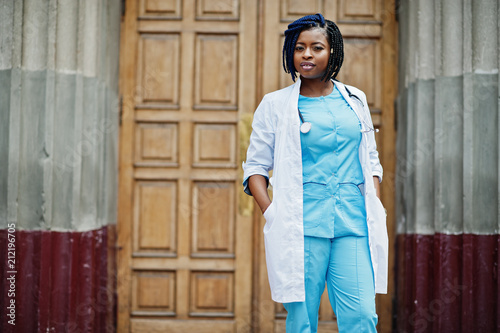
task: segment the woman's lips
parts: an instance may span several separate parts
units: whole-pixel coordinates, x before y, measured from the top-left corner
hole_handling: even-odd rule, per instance
[[[315,65],[312,63],[308,62],[304,62],[299,65],[305,70],[309,70],[312,69]]]

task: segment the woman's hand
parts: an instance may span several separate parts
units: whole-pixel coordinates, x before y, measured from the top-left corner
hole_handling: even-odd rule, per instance
[[[381,199],[380,188],[380,181],[378,176],[373,176],[374,187],[375,187],[377,197],[380,199]]]
[[[248,182],[249,189],[260,208],[263,214],[265,212],[271,203],[267,190],[267,181],[265,177],[261,175],[253,175],[249,177]]]

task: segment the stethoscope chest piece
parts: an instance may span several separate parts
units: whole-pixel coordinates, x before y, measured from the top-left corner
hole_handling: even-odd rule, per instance
[[[305,122],[301,124],[300,129],[301,133],[305,134],[309,132],[310,131],[312,126],[310,122]]]
[[[300,132],[304,134],[308,133],[311,129],[312,126],[310,122],[305,122],[303,117],[300,111],[300,109],[298,109],[299,116],[302,123],[300,127]]]

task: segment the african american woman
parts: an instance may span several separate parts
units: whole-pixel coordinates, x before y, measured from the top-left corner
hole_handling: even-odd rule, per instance
[[[376,148],[374,129],[365,94],[357,88],[346,85],[336,80],[344,58],[342,35],[334,22],[327,20],[320,14],[306,16],[291,23],[286,31],[283,52],[283,67],[290,74],[295,84],[266,95],[255,112],[246,163],[243,164],[245,193],[253,196],[265,217],[264,237],[269,281],[273,300],[283,303],[287,311],[286,332],[317,332],[320,300],[326,284],[331,305],[336,315],[339,332],[375,332],[378,319],[375,308],[375,293],[387,293],[388,245],[385,210],[379,198],[379,184],[382,180],[382,169]],[[267,189],[272,184],[273,198],[271,202]],[[271,169],[274,175],[269,179]]]

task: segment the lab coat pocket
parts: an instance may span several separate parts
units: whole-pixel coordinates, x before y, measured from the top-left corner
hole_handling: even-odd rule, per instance
[[[375,205],[374,210],[374,216],[378,219],[376,220],[382,221],[382,219],[385,223],[386,215],[387,217],[386,211],[380,199],[375,194],[373,195],[374,199],[373,201]]]
[[[275,208],[274,199],[263,214],[264,217],[266,221],[266,223],[263,230],[265,234],[266,233],[269,232],[273,223],[275,215],[275,211],[274,206]]]
[[[386,223],[386,212],[379,198],[372,191],[366,196],[367,203],[368,225],[370,244],[370,249],[375,279],[375,285],[376,293],[387,293],[388,254],[388,239]]]
[[[376,235],[378,239],[380,239],[380,235],[386,233],[386,214],[385,209],[379,198],[373,193],[369,193],[366,198],[367,202],[366,209],[367,207],[368,223],[369,231],[374,235]]]
[[[377,239],[377,241],[384,245],[388,242],[387,238],[386,215],[385,209],[379,198],[375,194],[371,194],[369,200],[370,200],[367,206],[368,214],[368,225],[369,231],[373,238]]]

